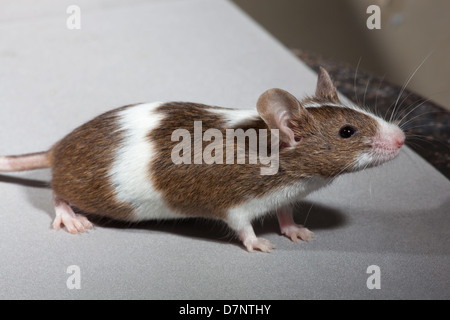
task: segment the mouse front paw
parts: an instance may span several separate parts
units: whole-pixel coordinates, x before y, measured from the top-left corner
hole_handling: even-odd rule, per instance
[[[314,237],[314,233],[309,230],[301,225],[291,224],[293,225],[283,226],[281,229],[281,233],[289,238],[294,242],[297,242],[299,238],[300,239],[304,241],[308,241],[312,239]]]
[[[248,252],[253,252],[254,250],[258,250],[262,252],[267,253],[276,247],[271,243],[271,242],[265,239],[261,238],[256,238],[252,239],[249,239],[243,242],[243,243],[246,248]]]
[[[246,248],[248,252],[253,252],[254,250],[258,250],[262,252],[267,253],[276,247],[271,243],[271,242],[265,239],[261,238],[257,238],[251,225],[249,224],[237,232],[239,233],[238,234],[240,239]]]

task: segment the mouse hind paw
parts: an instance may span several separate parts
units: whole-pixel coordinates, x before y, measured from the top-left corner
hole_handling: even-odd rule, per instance
[[[84,216],[80,214],[76,214],[70,206],[68,202],[54,195],[53,200],[55,208],[56,216],[52,224],[53,229],[58,230],[63,226],[72,234],[81,233],[88,229],[93,229],[92,223]]]

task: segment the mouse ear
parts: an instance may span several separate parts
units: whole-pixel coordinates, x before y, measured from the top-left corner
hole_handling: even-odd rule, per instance
[[[286,91],[276,88],[265,91],[258,100],[257,105],[258,113],[268,126],[271,129],[279,129],[280,140],[288,147],[294,147],[297,143],[295,139],[294,133],[289,126],[289,121],[295,113],[297,115],[302,111],[306,112],[306,110],[295,97]]]
[[[320,67],[319,70],[318,78],[315,95],[317,98],[321,98],[335,102],[340,102],[339,98],[338,97],[337,91],[328,73],[324,68]]]

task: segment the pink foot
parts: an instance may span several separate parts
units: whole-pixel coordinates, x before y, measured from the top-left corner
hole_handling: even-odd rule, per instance
[[[294,224],[292,225],[286,226],[279,228],[281,229],[281,233],[290,238],[293,242],[297,242],[299,238],[300,239],[304,241],[308,241],[314,237],[314,233],[309,230],[301,225],[298,225]]]
[[[56,216],[54,220],[52,225],[54,230],[58,230],[63,224],[71,234],[75,234],[79,232],[83,232],[87,229],[92,229],[93,227],[92,223],[84,216],[79,214],[75,214],[72,209],[67,202],[61,199],[54,195],[53,199],[55,207]]]
[[[308,241],[314,237],[314,233],[309,230],[301,225],[295,224],[293,217],[292,208],[288,207],[285,207],[278,210],[277,214],[280,226],[280,230],[282,234],[288,237],[293,241],[296,242],[300,239],[304,241]]]
[[[271,250],[275,248],[275,246],[269,241],[265,239],[261,238],[257,238],[255,234],[251,225],[247,227],[246,227],[238,232],[240,240],[242,241],[247,250],[247,251],[252,252],[255,250],[259,250],[266,253],[270,252]]]

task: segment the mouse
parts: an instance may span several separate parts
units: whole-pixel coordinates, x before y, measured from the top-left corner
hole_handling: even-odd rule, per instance
[[[234,109],[188,102],[158,102],[131,104],[103,113],[72,131],[46,151],[21,155],[0,157],[0,171],[9,172],[50,168],[52,175],[51,185],[55,216],[52,226],[55,230],[65,227],[69,233],[81,233],[94,227],[85,214],[134,223],[149,220],[203,218],[223,221],[247,251],[270,252],[276,247],[269,241],[256,235],[251,222],[271,214],[277,216],[281,234],[294,242],[312,240],[314,233],[294,220],[293,207],[311,193],[330,185],[337,176],[380,165],[395,158],[399,153],[405,141],[405,134],[396,124],[387,121],[354,104],[342,102],[328,72],[323,68],[319,68],[315,93],[299,99],[287,91],[277,88],[268,89],[258,97],[255,110]]]

